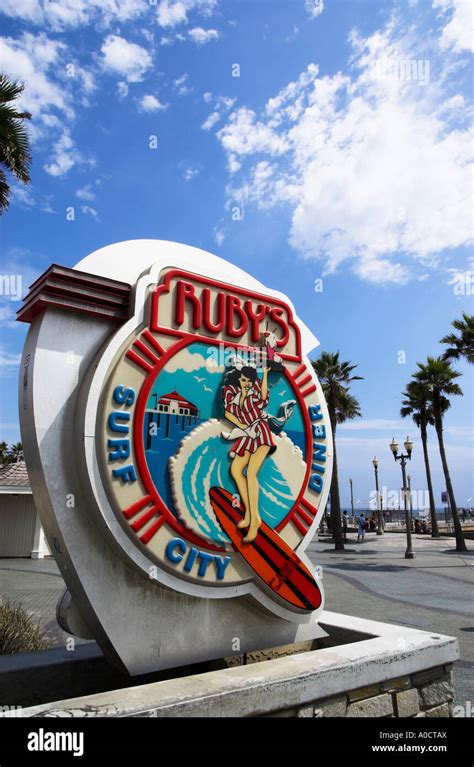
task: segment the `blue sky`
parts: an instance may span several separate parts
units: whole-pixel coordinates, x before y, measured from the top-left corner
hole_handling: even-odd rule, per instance
[[[349,476],[353,477],[356,499],[365,504],[373,486],[371,457],[379,455],[381,481],[390,489],[400,488],[400,473],[387,448],[393,433],[401,442],[408,431],[415,438],[411,485],[425,489],[421,445],[414,425],[399,420],[400,393],[420,359],[441,351],[438,341],[462,310],[472,312],[473,275],[470,164],[472,159],[471,4],[468,0],[347,1],[331,0],[83,0],[0,0],[0,68],[27,84],[22,104],[32,112],[31,133],[34,162],[30,188],[15,188],[11,207],[0,223],[1,274],[21,278],[23,289],[52,262],[72,265],[92,251],[111,242],[139,238],[171,239],[210,250],[251,272],[264,283],[287,294],[323,346],[358,364],[364,380],[354,385],[364,418],[339,429],[339,456],[343,504],[348,504]],[[465,396],[454,403],[446,418],[446,444],[459,506],[473,498],[472,370],[459,363]],[[19,356],[27,328],[12,321],[19,302],[4,288],[0,300],[0,373],[2,377],[1,439],[19,439],[16,398]],[[432,433],[432,460],[437,501],[443,488],[440,464]]]

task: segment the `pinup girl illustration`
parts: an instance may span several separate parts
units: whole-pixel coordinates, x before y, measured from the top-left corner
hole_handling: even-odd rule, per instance
[[[261,381],[255,368],[247,366],[233,370],[227,378],[222,393],[225,417],[235,428],[224,437],[236,440],[229,454],[232,460],[230,471],[232,477],[236,484],[245,509],[245,517],[236,525],[241,529],[248,529],[243,541],[249,543],[255,540],[261,523],[258,507],[258,474],[266,457],[275,451],[276,447],[264,409],[269,402],[268,379],[269,368],[264,368]]]

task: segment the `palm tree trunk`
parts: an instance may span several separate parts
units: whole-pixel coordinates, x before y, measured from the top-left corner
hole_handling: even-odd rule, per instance
[[[427,431],[426,424],[422,421],[420,425],[421,436],[426,475],[429,497],[431,524],[431,538],[440,538],[437,520],[435,503],[432,482],[430,466],[429,461],[427,441]]]
[[[332,428],[333,450],[333,468],[330,491],[331,503],[331,522],[333,535],[335,543],[335,550],[342,551],[345,549],[343,539],[339,488],[336,443],[336,421],[332,416],[330,409],[330,417]]]
[[[456,551],[467,551],[460,522],[452,485],[444,447],[442,419],[440,413],[435,411],[435,426],[438,438],[440,455],[446,484],[447,491],[452,513],[456,540]]]

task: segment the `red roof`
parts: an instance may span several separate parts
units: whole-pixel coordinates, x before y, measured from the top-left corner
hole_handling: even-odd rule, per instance
[[[199,409],[194,404],[182,396],[175,390],[168,394],[163,395],[158,401],[159,403],[164,404],[169,404],[170,401],[177,401],[183,407],[188,407],[196,411]]]

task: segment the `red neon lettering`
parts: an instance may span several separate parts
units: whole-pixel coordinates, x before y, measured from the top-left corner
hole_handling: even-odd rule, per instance
[[[176,324],[179,326],[183,325],[185,320],[186,308],[186,301],[190,302],[192,306],[192,326],[195,330],[199,329],[202,323],[202,311],[200,301],[196,296],[194,287],[192,284],[179,280],[177,284],[176,294],[175,317]]]
[[[203,324],[206,330],[211,333],[218,333],[223,330],[225,322],[225,301],[226,297],[224,293],[220,292],[216,295],[217,315],[215,324],[211,319],[211,292],[209,288],[205,288],[202,292],[203,310]]]
[[[263,304],[258,304],[255,309],[251,301],[247,300],[245,303],[245,309],[251,323],[251,340],[254,342],[258,341],[260,333],[260,322],[264,319],[267,309],[267,307]]]
[[[235,296],[227,296],[226,319],[226,333],[231,337],[241,337],[248,330],[248,319],[246,314],[242,308],[240,299]],[[236,317],[240,320],[240,324],[236,328],[234,325],[234,318]]]

